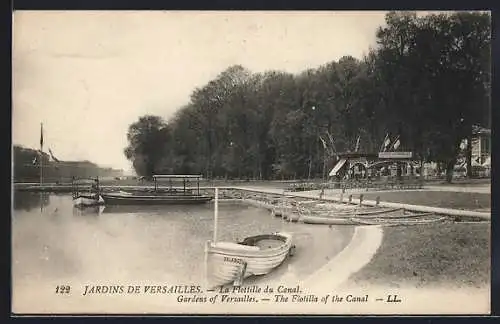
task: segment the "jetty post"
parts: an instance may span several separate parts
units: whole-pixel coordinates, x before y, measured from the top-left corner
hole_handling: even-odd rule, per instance
[[[283,190],[281,202],[281,219],[284,220],[285,210],[285,190]]]
[[[213,238],[213,242],[216,243],[217,237],[217,232],[218,214],[218,188],[216,187],[214,188],[215,194],[214,213],[214,225]]]

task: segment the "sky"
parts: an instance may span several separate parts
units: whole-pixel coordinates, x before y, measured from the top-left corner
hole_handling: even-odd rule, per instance
[[[13,20],[13,87],[12,128],[13,144],[39,149],[40,123],[44,125],[44,152],[50,148],[59,160],[89,160],[103,166],[124,169],[127,173],[133,170],[122,152],[127,145],[126,133],[129,125],[145,114],[159,115],[168,121],[180,107],[188,103],[193,89],[203,86],[231,65],[240,64],[255,73],[273,69],[296,73],[339,59],[345,55],[361,58],[375,43],[376,28],[384,24],[385,12],[368,11],[316,12],[255,12],[109,11],[70,11],[16,11]]]

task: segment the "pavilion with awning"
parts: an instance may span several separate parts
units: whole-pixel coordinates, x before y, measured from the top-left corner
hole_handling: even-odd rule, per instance
[[[338,160],[330,172],[328,177],[334,177],[341,176],[347,171],[352,170],[353,174],[350,176],[358,175],[364,178],[369,176],[372,172],[372,170],[379,168],[395,166],[396,164],[408,166],[408,172],[414,173],[409,166],[415,164],[412,152],[398,151],[392,151],[390,152],[367,153],[365,152],[347,152],[338,154]]]
[[[332,177],[337,176],[338,173],[345,164],[346,164],[347,160],[348,159],[343,158],[341,159],[340,159],[331,171],[330,170],[329,177]]]

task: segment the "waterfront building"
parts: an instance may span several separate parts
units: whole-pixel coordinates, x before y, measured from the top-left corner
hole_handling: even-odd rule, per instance
[[[40,167],[39,158],[43,159],[43,180],[49,182],[70,182],[73,177],[81,178],[86,177],[119,177],[123,176],[123,170],[102,167],[90,161],[65,161],[55,160],[51,155],[44,153],[40,155],[38,151],[16,145],[13,148],[13,177],[15,182],[38,182],[40,175]]]

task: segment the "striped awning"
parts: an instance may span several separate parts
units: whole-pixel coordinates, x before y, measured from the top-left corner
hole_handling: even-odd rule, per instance
[[[347,159],[340,159],[339,161],[334,167],[329,174],[329,176],[336,176],[337,174],[340,170],[345,164],[347,161]]]

